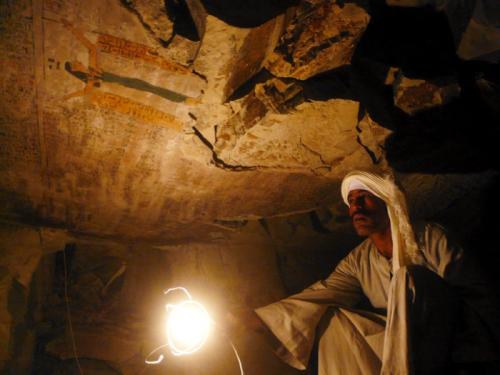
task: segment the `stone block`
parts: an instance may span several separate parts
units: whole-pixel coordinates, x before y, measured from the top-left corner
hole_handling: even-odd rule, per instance
[[[409,78],[400,73],[398,77],[394,82],[393,86],[394,96],[394,105],[402,110],[409,115],[413,115],[424,110],[441,106],[447,104],[460,95],[461,90],[456,80],[452,77],[445,77],[440,79],[430,80]]]
[[[369,22],[370,17],[363,2],[357,2],[318,1],[320,2],[304,2],[298,10],[294,19],[287,27],[285,34],[281,38],[279,44],[266,62],[266,67],[270,72],[279,77],[292,77],[297,79],[304,80],[318,74],[350,63],[357,44]]]
[[[241,27],[230,24],[210,14],[206,8],[200,0],[189,0],[187,3],[201,39],[201,44],[193,65],[194,69],[208,80],[208,85],[203,100],[205,102],[225,102],[237,88],[261,70],[265,61],[275,46],[284,26],[284,15],[279,15],[255,27]]]

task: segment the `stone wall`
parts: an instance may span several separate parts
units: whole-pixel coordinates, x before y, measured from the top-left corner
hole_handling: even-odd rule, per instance
[[[275,247],[263,228],[257,221],[223,237],[207,242],[178,245],[161,245],[120,243],[92,238],[84,238],[43,229],[3,223],[2,227],[1,288],[0,300],[2,369],[7,373],[18,374],[41,373],[68,374],[76,372],[75,349],[84,373],[115,374],[157,373],[167,371],[179,374],[224,374],[238,371],[237,364],[228,340],[217,327],[204,348],[199,354],[184,358],[167,355],[164,363],[157,368],[146,365],[144,361],[150,351],[165,343],[165,304],[171,302],[162,294],[166,288],[178,286],[186,287],[195,298],[204,304],[216,322],[223,322],[228,311],[243,307],[250,308],[269,303],[286,295],[277,266]],[[229,337],[238,349],[247,373],[263,374],[294,373],[276,358],[259,335],[244,330]]]

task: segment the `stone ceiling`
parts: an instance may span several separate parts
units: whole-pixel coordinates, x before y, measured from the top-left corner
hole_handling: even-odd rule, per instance
[[[350,169],[383,169],[406,173],[402,178],[414,201],[427,202],[421,188],[435,196],[435,186],[446,195],[443,205],[490,181],[498,165],[492,164],[493,136],[498,134],[498,67],[500,40],[497,15],[487,0],[476,0],[461,8],[451,1],[439,7],[432,1],[327,1],[313,0],[274,2],[185,1],[108,0],[102,1],[22,0],[1,3],[2,103],[0,107],[0,214],[4,218],[64,228],[76,233],[117,238],[180,241],[195,237],[211,237],[246,220],[294,214],[337,205],[339,180]],[[408,18],[419,21],[426,19],[428,28],[416,34],[411,22],[404,24]],[[465,127],[469,120],[483,123],[480,133]]]

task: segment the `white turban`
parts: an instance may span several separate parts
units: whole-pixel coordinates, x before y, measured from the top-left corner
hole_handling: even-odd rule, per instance
[[[383,177],[372,173],[361,171],[353,171],[346,175],[342,181],[341,192],[344,201],[348,206],[348,195],[351,190],[366,190],[383,200],[386,204],[387,210],[391,225],[391,232],[393,247],[393,272],[395,273],[400,267],[415,264],[422,264],[422,256],[415,239],[415,235],[412,227],[410,223],[405,197],[392,178],[388,175]]]

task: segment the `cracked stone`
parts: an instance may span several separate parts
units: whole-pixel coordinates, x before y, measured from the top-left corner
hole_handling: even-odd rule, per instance
[[[215,151],[229,148],[235,146],[238,138],[244,134],[255,125],[268,113],[286,113],[304,100],[302,93],[302,87],[294,82],[286,82],[276,77],[261,84],[257,84],[254,90],[243,99],[238,112],[227,121],[216,128],[216,134]]]
[[[379,125],[372,119],[368,113],[366,113],[358,124],[358,138],[361,145],[362,145],[372,158],[375,165],[379,163],[385,158],[385,151],[383,145],[384,140],[391,134],[391,131]]]
[[[409,115],[413,115],[424,110],[444,105],[450,102],[460,95],[460,87],[454,78],[450,77],[446,77],[430,81],[409,78],[400,73],[393,85],[394,97],[394,104],[399,108]]]
[[[303,80],[318,74],[350,63],[352,57],[357,44],[368,24],[370,19],[364,3],[348,2],[338,3],[334,1],[321,1],[319,2],[303,2],[295,17],[280,40],[278,45],[266,63],[266,68],[275,75],[281,77],[291,77]]]
[[[215,151],[218,157],[229,164],[249,167],[291,169],[305,169],[320,174],[326,174],[333,170],[343,169],[347,161],[368,167],[382,159],[383,151],[380,146],[389,132],[381,128],[366,115],[358,125],[359,104],[357,101],[338,99],[332,99],[324,102],[303,102],[287,115],[270,111],[244,133],[236,134],[235,127],[227,127],[233,130],[233,138],[217,144]],[[360,147],[358,136],[367,144]]]
[[[283,29],[284,15],[279,15],[255,27],[240,27],[229,24],[211,15],[199,0],[189,0],[187,3],[201,39],[201,44],[194,63],[194,69],[208,80],[208,85],[204,98],[205,102],[221,103],[226,101],[236,89],[261,70],[266,59],[274,48]]]
[[[166,12],[165,4],[165,0],[122,0],[126,6],[134,10],[138,16],[140,20],[151,33],[158,39],[163,42],[167,42],[173,37],[174,23],[169,18]]]

